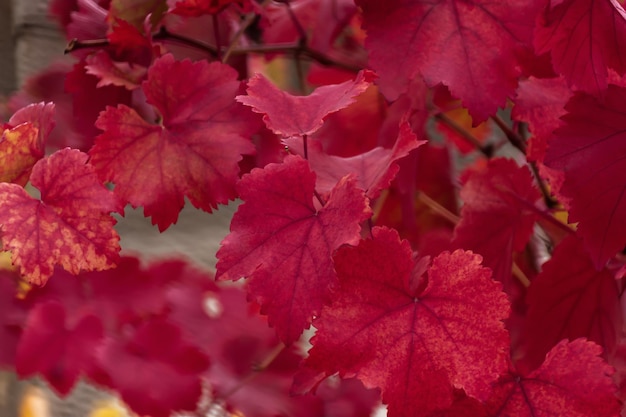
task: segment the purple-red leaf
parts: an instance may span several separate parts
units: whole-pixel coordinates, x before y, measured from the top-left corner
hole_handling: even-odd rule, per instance
[[[357,0],[357,4],[364,10],[364,26],[367,32],[366,46],[370,52],[370,63],[380,76],[379,84],[384,94],[390,99],[395,99],[407,89],[411,80],[421,74],[431,88],[440,83],[448,86],[453,95],[461,99],[472,115],[475,123],[481,122],[494,114],[499,106],[504,106],[507,98],[516,89],[518,73],[515,49],[531,43],[536,13],[541,2],[534,0],[516,0],[501,2],[481,0],[462,1],[452,0]]]
[[[546,8],[536,32],[535,41],[536,52],[540,54],[550,52],[555,70],[564,75],[569,84],[595,95],[604,94],[608,81],[608,68],[612,68],[622,76],[626,71],[626,62],[624,58],[626,51],[626,13],[618,0],[551,0]]]
[[[611,378],[615,370],[600,358],[601,348],[592,342],[580,338],[570,342],[563,340],[550,351],[540,367],[527,375],[508,375],[498,382],[494,394],[487,404],[489,417],[553,417],[557,416],[578,417],[619,417],[621,406],[615,395],[617,388]]]
[[[533,281],[528,291],[527,302],[529,306],[524,338],[527,347],[526,358],[532,368],[538,366],[551,348],[563,339],[573,340],[580,337],[584,337],[604,347],[606,355],[611,355],[615,348],[622,328],[622,316],[617,283],[613,274],[607,268],[597,271],[579,239],[573,235],[563,240],[557,247],[549,261],[543,265],[542,271]]]
[[[367,197],[371,199],[377,198],[381,191],[389,186],[399,169],[397,160],[407,156],[410,151],[426,143],[426,141],[420,141],[412,131],[408,122],[403,122],[400,127],[400,132],[392,149],[377,147],[365,153],[346,158],[327,154],[322,150],[319,142],[309,141],[308,158],[311,168],[317,175],[316,190],[324,195],[330,191],[340,179],[350,174],[355,174],[358,187],[366,192]],[[295,137],[282,141],[302,156],[305,156],[301,138]]]
[[[570,223],[579,222],[578,231],[582,237],[595,265],[599,269],[612,257],[626,246],[626,163],[626,88],[610,85],[602,101],[588,94],[578,93],[566,105],[567,114],[562,118],[564,125],[555,131],[555,137],[549,142],[544,162],[549,167],[564,172],[564,181],[558,193],[568,199]]]
[[[18,346],[15,365],[17,373],[23,378],[40,372],[45,378],[60,394],[65,395],[69,392],[82,373],[87,373],[93,368],[95,359],[94,354],[104,335],[102,324],[99,318],[92,314],[85,315],[71,323],[66,316],[66,311],[63,305],[54,301],[50,301],[38,304],[31,310]]]
[[[337,372],[344,377],[358,377],[368,387],[381,387],[384,402],[389,403],[389,416],[426,416],[430,412],[450,406],[453,398],[453,387],[462,388],[470,395],[484,400],[490,395],[490,385],[506,370],[509,342],[503,321],[509,315],[509,303],[499,284],[491,279],[491,270],[480,265],[481,256],[459,250],[452,253],[444,252],[434,259],[425,277],[423,262],[415,262],[408,241],[401,241],[394,229],[374,228],[372,240],[362,240],[358,247],[341,247],[334,258],[340,284],[333,293],[329,306],[322,309],[321,316],[313,323],[317,330],[305,366],[329,375]]]
[[[324,206],[318,208],[314,201],[315,174],[311,172],[306,161],[298,156],[288,156],[282,164],[269,164],[263,169],[256,169],[242,178],[238,185],[239,194],[244,201],[235,214],[231,224],[231,232],[224,240],[218,254],[216,278],[222,280],[236,280],[244,277],[249,279],[249,289],[251,296],[261,304],[263,313],[268,315],[270,323],[275,326],[281,339],[287,343],[292,343],[299,337],[303,329],[308,327],[313,316],[318,315],[332,285],[336,284],[336,276],[331,258],[334,251],[343,244],[356,244],[359,238],[360,223],[369,217],[371,213],[363,192],[357,189],[354,178],[345,178],[332,190]]]
[[[263,114],[263,119],[269,129],[275,133],[284,137],[308,135],[312,134],[322,126],[324,117],[349,105],[355,101],[355,97],[366,90],[376,76],[370,71],[365,70],[360,72],[354,80],[345,82],[340,84],[323,86],[318,88],[308,96],[294,96],[279,89],[261,74],[257,74],[248,81],[247,96],[237,96],[237,101],[251,107],[255,112]]]
[[[461,190],[460,196],[464,203],[461,213],[461,220],[456,227],[454,242],[457,246],[481,254],[484,259],[484,264],[493,270],[495,279],[506,283],[511,276],[513,252],[522,250],[529,239],[537,214],[532,208],[541,195],[534,185],[530,170],[525,166],[519,168],[513,160],[495,159],[489,162],[486,168],[471,174]]]

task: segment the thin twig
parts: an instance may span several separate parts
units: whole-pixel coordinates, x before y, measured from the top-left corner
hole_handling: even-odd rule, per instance
[[[508,124],[497,115],[490,117],[503,132],[511,144],[525,155],[527,147],[526,143],[522,137],[514,131],[511,128]]]
[[[244,19],[241,25],[231,40],[226,50],[223,55],[222,60],[223,64],[227,61],[231,54],[234,47],[238,42],[245,32],[255,20],[258,15],[254,11],[247,14]],[[258,7],[264,8],[273,0],[264,0]]]
[[[438,214],[442,217],[446,219],[456,226],[460,220],[460,217],[449,211],[448,209],[441,205],[423,192],[418,192],[418,200],[422,202],[427,206],[434,212]],[[513,261],[512,266],[512,273],[524,287],[528,287],[530,285],[530,281],[524,273],[519,267],[515,261]]]
[[[455,225],[460,221],[460,217],[453,213],[423,192],[418,191],[417,196],[418,200],[422,202],[434,212],[446,219]]]
[[[315,61],[322,65],[334,67],[357,73],[362,67],[333,59],[318,51],[312,49],[306,45],[301,45],[298,43],[292,44],[274,45],[263,45],[235,48],[230,51],[230,55],[260,54],[273,53],[305,57]],[[159,31],[153,35],[153,39],[164,41],[166,40],[175,41],[204,51],[208,53],[215,59],[218,54],[217,47],[199,41],[169,32],[164,26]],[[108,47],[110,43],[108,39],[81,40],[73,39],[65,49],[65,53],[69,53],[80,49]]]
[[[553,208],[557,207],[559,203],[552,197],[550,192],[546,184],[540,175],[538,167],[534,161],[529,161],[528,163],[539,189],[542,194],[544,202],[548,208]]]
[[[435,118],[453,130],[469,143],[482,153],[486,158],[491,158],[493,155],[493,148],[490,146],[483,146],[476,137],[475,137],[443,113],[435,113]]]
[[[221,60],[222,53],[221,48],[222,48],[221,41],[221,35],[219,29],[219,18],[218,20],[219,13],[217,14],[213,14],[212,17],[213,28],[216,46],[216,56],[217,60]]]

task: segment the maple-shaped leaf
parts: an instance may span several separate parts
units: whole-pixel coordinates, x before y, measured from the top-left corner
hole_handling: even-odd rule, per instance
[[[361,240],[359,246],[339,248],[334,258],[340,285],[332,294],[330,304],[323,308],[319,319],[313,322],[318,331],[311,341],[313,346],[304,365],[330,376],[337,371],[343,377],[357,377],[368,387],[381,387],[384,402],[389,404],[389,417],[405,415],[426,416],[429,412],[451,406],[453,387],[462,388],[471,396],[484,400],[490,395],[490,386],[507,367],[509,340],[502,320],[506,319],[510,309],[507,297],[501,290],[502,286],[491,279],[491,271],[480,264],[481,256],[460,250],[442,253],[434,259],[425,276],[421,276],[423,265],[415,262],[408,241],[401,241],[395,229],[373,228],[373,240]]]
[[[357,4],[363,9],[365,28],[367,32],[366,46],[370,53],[370,64],[380,76],[379,84],[383,93],[392,101],[407,90],[410,81],[420,73],[431,88],[442,82],[469,110],[476,123],[484,121],[506,102],[507,97],[513,93],[517,84],[518,70],[515,49],[531,43],[536,14],[542,2],[531,0],[517,0],[502,2],[494,2],[483,0],[460,1],[454,0],[387,0],[357,0]]]
[[[126,338],[108,338],[97,351],[98,363],[105,376],[100,376],[98,382],[109,386],[117,391],[132,410],[141,415],[149,415],[153,417],[169,417],[172,411],[183,410],[195,410],[202,391],[200,376],[209,366],[208,358],[197,347],[187,344],[182,338],[178,327],[162,319],[154,319],[145,322]]]
[[[355,174],[358,187],[366,192],[366,196],[372,199],[376,198],[383,189],[387,188],[399,170],[398,160],[408,155],[410,151],[428,142],[417,140],[416,136],[411,130],[409,123],[405,121],[401,125],[398,137],[392,149],[377,147],[365,153],[346,158],[327,154],[321,149],[321,144],[317,141],[309,141],[308,150],[308,157],[309,163],[317,178],[316,185],[316,190],[325,195],[336,185],[339,180],[349,174]],[[294,137],[283,140],[285,144],[302,156],[304,156],[304,152],[302,138]]]
[[[252,113],[233,100],[240,87],[235,70],[224,64],[207,62],[175,61],[172,55],[164,55],[149,68],[147,81],[141,85],[149,101],[160,113],[163,119],[161,123],[153,124],[146,121],[133,109],[123,105],[103,111],[95,124],[105,132],[96,138],[96,143],[90,151],[91,161],[102,178],[115,183],[115,193],[136,207],[143,206],[145,215],[152,216],[152,221],[162,231],[176,221],[187,196],[195,207],[211,212],[216,206],[236,197],[235,187],[242,155],[254,152],[254,147],[249,138],[258,128],[257,120]]]
[[[52,274],[56,264],[77,275],[82,270],[100,270],[114,267],[119,257],[119,237],[113,228],[116,221],[109,213],[121,212],[122,208],[117,198],[100,183],[93,167],[87,163],[89,156],[77,150],[67,148],[56,152],[34,165],[30,179],[31,184],[40,191],[41,199],[36,199],[28,195],[22,187],[16,184],[0,183],[0,222],[2,233],[3,249],[12,252],[13,263],[19,266],[22,274],[33,284],[43,285]]]
[[[308,96],[294,96],[278,88],[261,74],[257,74],[248,81],[247,95],[237,96],[236,100],[250,107],[256,112],[263,114],[263,119],[268,128],[277,134],[285,137],[294,136],[310,135],[319,129],[323,124],[324,117],[351,104],[355,101],[355,97],[365,91],[375,78],[374,72],[362,70],[353,81],[349,81],[339,84],[323,86],[318,88]]]
[[[263,169],[255,169],[238,183],[238,192],[244,203],[238,208],[231,223],[231,232],[223,241],[217,256],[218,260],[216,278],[220,280],[237,280],[243,277],[249,278],[249,289],[251,296],[261,304],[263,313],[268,315],[270,324],[276,327],[279,337],[288,344],[297,340],[303,329],[308,327],[313,316],[318,315],[331,287],[337,281],[331,256],[340,245],[357,243],[360,235],[360,223],[371,215],[367,200],[362,191],[357,189],[354,178],[346,177],[333,188],[324,206],[318,209],[313,201],[315,190],[315,174],[310,171],[307,161],[298,156],[287,156],[282,164],[269,164]]]
[[[608,73],[607,68],[612,68],[622,76],[626,71],[626,62],[622,59],[626,51],[626,12],[618,0],[562,0],[558,1],[552,0],[546,7],[537,29],[534,43],[538,54],[550,52],[554,68],[567,79],[568,83],[594,95],[600,94],[607,88]]]
[[[10,119],[8,125],[0,134],[0,182],[11,182],[24,186],[28,181],[32,168],[36,162],[44,156],[46,141],[54,125],[54,103],[40,103],[32,104],[17,111]]]
[[[571,342],[563,340],[550,351],[540,367],[526,375],[509,375],[501,378],[496,385],[494,394],[487,404],[489,417],[562,417],[619,417],[621,406],[615,395],[617,388],[611,378],[615,370],[599,357],[602,349],[594,343],[583,339],[577,339]]]
[[[569,200],[569,222],[579,222],[577,230],[582,237],[595,265],[599,269],[613,256],[626,245],[626,200],[626,163],[623,157],[626,153],[626,88],[610,85],[602,101],[588,94],[578,93],[566,105],[567,114],[562,117],[563,126],[556,130],[554,138],[549,142],[544,162],[547,166],[564,172],[564,181],[557,193]]]
[[[585,337],[602,346],[609,356],[615,349],[622,326],[622,314],[617,283],[612,273],[606,269],[597,271],[579,239],[572,235],[563,240],[556,248],[550,260],[542,266],[542,271],[533,281],[528,291],[527,300],[529,307],[524,339],[527,345],[526,359],[533,368],[541,364],[547,352],[562,339],[573,340],[580,337]]]
[[[533,183],[532,176],[527,166],[518,167],[515,161],[506,159],[492,159],[483,170],[471,173],[459,194],[464,203],[461,213],[461,220],[455,228],[454,244],[459,247],[473,251],[483,256],[485,265],[493,269],[495,279],[499,280],[506,284],[511,276],[513,252],[522,250],[528,241],[537,215],[533,208],[540,195]]]
[[[83,373],[89,373],[95,362],[94,352],[102,341],[104,334],[102,325],[98,317],[92,314],[83,316],[74,323],[70,323],[66,317],[66,311],[63,305],[54,301],[48,301],[37,305],[31,310],[18,346],[15,365],[17,373],[22,377],[40,373],[60,394],[64,395],[68,393]]]

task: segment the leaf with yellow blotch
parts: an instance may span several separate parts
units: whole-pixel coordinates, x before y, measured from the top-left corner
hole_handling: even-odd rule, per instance
[[[10,119],[7,125],[0,134],[0,182],[10,182],[24,186],[28,181],[32,168],[36,162],[44,156],[47,138],[55,124],[54,119],[54,103],[43,103],[32,104],[18,110]]]
[[[31,197],[20,185],[4,183],[0,184],[0,227],[3,249],[11,251],[13,263],[20,267],[20,271],[31,284],[43,285],[52,274],[57,264],[75,275],[83,270],[104,270],[115,266],[119,256],[119,237],[113,227],[116,221],[109,213],[122,211],[123,207],[118,199],[100,183],[93,167],[88,162],[88,154],[67,148],[56,152],[35,164],[30,178],[32,185],[40,190],[41,200]]]

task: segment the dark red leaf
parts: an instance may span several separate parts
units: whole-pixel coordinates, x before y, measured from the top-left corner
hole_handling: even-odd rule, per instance
[[[534,185],[530,171],[527,166],[519,167],[513,160],[501,159],[492,159],[484,169],[471,173],[459,194],[464,203],[461,213],[461,220],[455,228],[454,244],[459,247],[473,251],[482,255],[484,259],[484,264],[493,270],[494,278],[505,283],[505,289],[510,280],[513,257],[513,252],[522,250],[530,237],[537,215],[533,208],[541,195]]]
[[[623,58],[626,53],[626,12],[618,0],[597,1],[593,0],[551,0],[546,8],[536,32],[535,45],[538,54],[550,52],[555,70],[564,75],[569,84],[595,95],[603,94],[607,87],[608,73],[607,69],[612,68],[622,75],[626,72],[626,63]]]
[[[136,207],[143,206],[145,215],[152,216],[152,221],[162,231],[176,221],[186,196],[195,207],[211,212],[219,204],[224,204],[236,197],[235,186],[239,171],[238,164],[243,154],[252,153],[255,149],[249,138],[258,128],[256,120],[250,112],[233,100],[239,89],[236,73],[231,67],[218,63],[175,61],[172,55],[166,55],[155,62],[149,70],[148,79],[142,86],[149,102],[160,112],[163,122],[154,124],[145,121],[135,110],[125,106],[109,108],[101,114],[96,125],[105,132],[99,136],[90,152],[92,162],[102,178],[115,183],[115,193]]]
[[[542,271],[532,283],[529,289],[527,299],[529,306],[524,339],[527,346],[527,360],[533,369],[541,364],[545,356],[551,348],[563,339],[573,340],[580,337],[586,337],[604,348],[605,355],[611,355],[615,348],[622,328],[622,313],[620,305],[617,283],[612,273],[606,269],[597,271],[587,252],[583,248],[582,242],[573,235],[562,241],[557,247],[549,261],[543,265]]]
[[[544,162],[547,166],[564,172],[564,181],[558,193],[564,197],[569,206],[569,222],[578,222],[578,232],[582,237],[595,265],[599,269],[612,257],[626,245],[626,224],[623,220],[626,216],[626,172],[624,158],[626,151],[626,89],[610,85],[603,101],[583,93],[576,94],[568,103],[566,107],[568,114],[563,117],[564,125],[556,131],[554,139],[549,142]]]
[[[124,401],[138,414],[156,417],[169,417],[172,411],[183,410],[195,410],[202,391],[201,375],[209,365],[208,358],[195,347],[184,342],[177,327],[161,319],[154,319],[146,322],[125,338],[108,339],[98,351],[99,365],[109,377],[102,381],[120,393]]]
[[[561,417],[619,417],[621,405],[615,396],[617,388],[611,378],[615,370],[600,358],[601,348],[592,342],[580,338],[570,342],[563,340],[550,351],[540,367],[527,375],[509,375],[500,380],[492,397],[488,402],[488,416],[493,417]]]
[[[38,304],[31,310],[18,346],[15,365],[18,374],[23,378],[39,372],[60,394],[64,395],[68,393],[82,374],[87,373],[93,368],[95,359],[94,352],[101,342],[104,335],[102,325],[98,317],[94,315],[85,315],[72,323],[66,318],[66,311],[63,305],[57,302],[51,301]]]
[[[368,387],[381,387],[384,402],[389,404],[389,417],[404,415],[427,416],[430,412],[451,406],[453,387],[462,388],[470,395],[484,400],[490,395],[490,386],[507,367],[509,341],[503,322],[509,313],[509,303],[499,284],[492,280],[490,270],[480,265],[480,256],[459,250],[452,253],[445,252],[434,259],[425,276],[421,276],[425,266],[423,262],[415,262],[408,241],[401,241],[393,229],[373,228],[373,240],[362,240],[357,248],[348,247],[340,248],[334,258],[340,285],[333,293],[330,305],[323,308],[320,317],[313,323],[318,329],[304,365],[330,376],[337,371],[343,377],[358,377]]]
[[[10,368],[14,367],[17,347],[26,318],[27,312],[25,305],[17,297],[19,274],[8,270],[0,269],[0,368]]]
[[[371,212],[362,191],[357,189],[354,178],[347,177],[341,180],[331,192],[326,204],[320,208],[313,202],[315,181],[315,176],[310,170],[306,161],[297,156],[288,156],[282,164],[269,164],[263,170],[255,169],[238,183],[239,195],[245,203],[238,208],[231,223],[231,232],[224,240],[217,254],[218,260],[216,278],[220,280],[237,280],[243,277],[250,279],[249,290],[252,297],[262,305],[262,312],[268,315],[270,323],[275,326],[281,339],[289,344],[295,341],[309,324],[313,316],[318,314],[331,286],[335,284],[336,278],[331,257],[334,251],[343,244],[354,244],[358,241],[361,222],[370,216]]]
[[[392,101],[407,90],[410,81],[421,73],[430,87],[442,83],[448,87],[453,95],[461,99],[472,115],[476,124],[496,113],[497,108],[505,105],[506,100],[514,91],[517,84],[518,71],[515,49],[531,43],[535,16],[542,2],[531,0],[519,0],[500,2],[477,0],[466,1],[446,0],[429,1],[421,0],[358,0],[357,4],[364,10],[364,26],[367,32],[366,46],[370,53],[370,63],[380,76],[379,84],[383,93]]]
[[[0,223],[2,227],[3,248],[12,252],[12,261],[19,266],[22,274],[33,284],[43,285],[52,274],[56,264],[77,275],[82,270],[101,270],[114,267],[119,257],[119,237],[113,228],[115,221],[110,212],[120,212],[122,208],[117,198],[100,183],[92,166],[87,163],[89,156],[77,150],[65,149],[56,152],[49,157],[41,160],[34,166],[30,180],[32,185],[40,190],[41,200],[30,197],[20,185],[0,183]]]
[[[247,96],[237,96],[236,100],[250,107],[256,112],[263,114],[263,119],[269,129],[275,133],[284,137],[308,135],[312,134],[322,126],[324,118],[329,114],[348,106],[355,101],[355,97],[364,92],[375,78],[374,74],[370,71],[365,70],[360,72],[354,80],[338,84],[319,87],[314,92],[307,96],[294,96],[279,89],[261,74],[257,74],[248,81]]]

